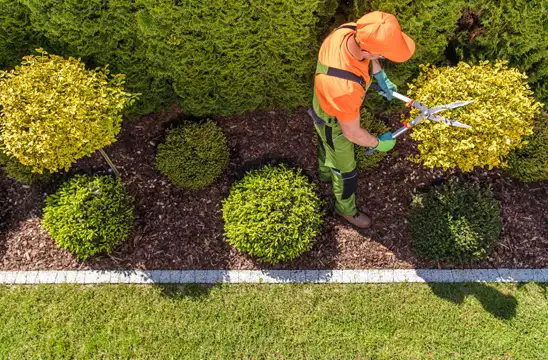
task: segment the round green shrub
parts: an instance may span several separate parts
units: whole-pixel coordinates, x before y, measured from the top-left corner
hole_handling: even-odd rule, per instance
[[[167,134],[165,142],[159,145],[156,160],[157,169],[169,179],[174,184],[190,190],[196,190],[205,188],[215,181],[228,165],[229,155],[226,138],[221,129],[213,121],[209,120],[202,124],[190,123],[184,126],[171,129]]]
[[[491,252],[500,235],[502,228],[500,213],[500,206],[490,189],[481,187],[476,184],[469,184],[453,181],[444,186],[434,188],[424,194],[415,195],[412,202],[410,214],[410,223],[412,232],[413,248],[419,255],[432,260],[446,260],[458,263],[468,263],[486,258]]]
[[[371,169],[378,167],[381,161],[387,154],[383,152],[376,152],[370,155],[365,155],[365,151],[370,148],[367,148],[355,145],[355,153],[356,165],[358,170]],[[360,118],[360,126],[376,137],[389,130],[388,127],[381,121],[375,118],[372,113],[362,108]]]
[[[108,176],[88,176],[78,175],[61,186],[57,193],[47,196],[42,219],[43,225],[60,247],[68,250],[78,258],[84,260],[100,252],[110,253],[117,244],[126,239],[131,230],[133,222],[133,198],[127,194],[123,185],[118,181]]]
[[[246,253],[260,261],[274,264],[278,262],[294,259],[311,248],[314,240],[320,229],[322,212],[322,203],[315,191],[316,187],[303,176],[300,169],[295,171],[282,166],[276,167],[267,166],[260,170],[256,170],[249,173],[239,182],[233,185],[228,198],[223,201],[223,219],[225,223],[225,234],[227,242],[240,251]]]
[[[543,113],[541,117],[537,121],[533,135],[526,137],[527,144],[524,148],[511,152],[508,158],[508,172],[514,177],[524,182],[535,181],[541,181],[548,180],[548,113]]]
[[[30,184],[36,181],[44,181],[48,179],[51,174],[48,170],[43,170],[43,173],[41,174],[33,172],[33,166],[27,166],[22,164],[15,158],[4,153],[0,151],[0,167],[2,167],[9,177],[11,177],[23,183]]]

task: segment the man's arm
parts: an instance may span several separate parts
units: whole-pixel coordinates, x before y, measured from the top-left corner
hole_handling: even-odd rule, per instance
[[[360,146],[369,147],[373,148],[377,146],[379,142],[377,138],[369,133],[365,130],[360,127],[360,118],[358,115],[358,118],[352,121],[348,122],[339,121],[340,126],[344,136],[350,141]]]

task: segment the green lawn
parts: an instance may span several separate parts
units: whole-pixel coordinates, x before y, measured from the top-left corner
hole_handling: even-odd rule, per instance
[[[88,359],[93,358],[200,359],[266,359],[548,359],[548,295],[547,284],[479,284],[307,285],[293,285],[139,286],[0,286],[0,359]]]

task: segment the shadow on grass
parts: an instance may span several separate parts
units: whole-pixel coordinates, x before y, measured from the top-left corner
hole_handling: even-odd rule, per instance
[[[428,283],[429,286],[438,297],[448,300],[456,304],[462,304],[467,296],[472,296],[476,297],[486,311],[490,312],[494,316],[500,319],[508,320],[514,318],[516,314],[517,301],[515,297],[511,295],[507,295],[492,287],[485,284],[479,283],[451,284],[441,283]]]
[[[200,284],[191,283],[187,284],[155,284],[154,287],[159,288],[164,296],[177,300],[188,299],[197,301],[209,296],[211,290],[222,285],[218,283],[216,284]]]

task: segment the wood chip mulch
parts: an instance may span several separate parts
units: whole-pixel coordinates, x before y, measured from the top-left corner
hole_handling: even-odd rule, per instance
[[[370,230],[359,231],[332,214],[333,202],[330,185],[318,182],[316,175],[316,150],[311,119],[304,109],[292,114],[283,111],[259,112],[217,119],[228,139],[231,157],[229,167],[215,184],[203,191],[189,192],[176,187],[154,169],[154,161],[157,145],[163,141],[166,129],[183,121],[182,115],[175,106],[168,111],[125,122],[117,142],[105,149],[121,172],[123,180],[136,200],[136,217],[134,233],[109,256],[99,256],[82,263],[65,250],[60,250],[40,224],[41,210],[45,196],[55,191],[63,181],[75,173],[107,173],[108,167],[99,153],[79,161],[68,174],[59,175],[47,183],[27,186],[10,179],[0,170],[0,196],[7,196],[8,210],[0,230],[0,270],[139,268],[144,269],[255,269],[266,268],[293,269],[335,269],[456,267],[446,263],[439,264],[418,259],[412,251],[410,231],[407,216],[412,194],[417,189],[439,183],[452,176],[458,176],[491,185],[502,206],[504,230],[500,242],[488,260],[469,266],[479,268],[505,267],[520,268],[548,267],[548,182],[526,184],[515,180],[500,170],[478,170],[470,174],[429,169],[407,161],[406,157],[417,150],[407,135],[399,139],[395,150],[382,161],[380,168],[361,172],[358,187],[358,206],[372,217],[375,223]],[[248,170],[268,163],[277,165],[280,161],[304,168],[305,174],[318,183],[322,198],[327,202],[324,228],[311,251],[292,262],[270,266],[259,264],[227,245],[223,238],[223,226],[220,202],[228,195],[230,186]],[[399,127],[399,114],[395,113],[384,121],[393,128]]]

